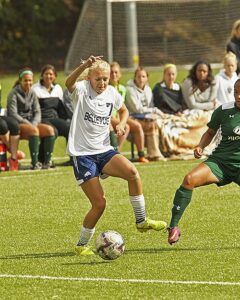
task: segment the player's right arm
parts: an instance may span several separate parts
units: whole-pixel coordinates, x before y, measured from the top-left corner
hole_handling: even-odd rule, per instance
[[[194,149],[194,154],[195,158],[199,159],[202,156],[204,148],[208,146],[211,142],[216,133],[217,132],[213,129],[209,128],[208,129],[202,136],[198,146]]]
[[[72,73],[70,73],[66,80],[65,84],[70,93],[71,93],[75,90],[76,84],[76,82],[78,78],[83,72],[85,69],[89,68],[92,64],[98,60],[102,59],[102,56],[95,56],[91,55],[88,59],[83,61]]]

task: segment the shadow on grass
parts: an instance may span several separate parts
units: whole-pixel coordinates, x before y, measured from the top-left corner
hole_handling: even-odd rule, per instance
[[[221,247],[215,248],[217,247],[195,248],[184,248],[176,247],[172,246],[174,247],[164,248],[156,248],[134,249],[129,249],[125,250],[125,255],[135,255],[136,253],[149,254],[153,254],[167,252],[205,252],[214,251],[218,252],[225,251],[240,250],[240,247],[233,247],[235,246],[229,247]],[[65,257],[69,257],[76,256],[75,252],[57,252],[55,253],[38,253],[20,254],[14,255],[0,256],[0,260],[9,260],[34,259],[44,258]],[[87,262],[67,263],[61,265],[92,265],[97,264],[108,263],[111,261],[104,261],[104,260],[100,262],[91,261],[93,262]]]
[[[57,253],[40,253],[20,254],[14,255],[2,256],[1,255],[0,260],[12,260],[31,259],[47,258],[62,257],[69,257],[76,256],[75,252],[70,252],[62,253],[64,252],[59,252]],[[93,265],[110,263],[112,261],[100,260],[102,261],[97,261],[91,260],[93,261],[85,261],[87,262],[80,261],[82,262],[66,263],[60,265],[65,266],[82,265],[86,265],[90,266]],[[93,258],[88,256],[89,257],[80,258],[83,259],[87,258],[88,260]],[[93,257],[98,259],[100,258],[96,255],[97,256]]]
[[[108,264],[112,262],[113,261],[109,261],[103,260],[101,261],[97,261],[85,262],[69,263],[60,264],[63,266],[67,266],[82,265],[89,265],[87,266],[95,265],[104,264]]]
[[[144,253],[153,254],[167,252],[205,252],[214,251],[218,252],[225,251],[231,250],[229,251],[235,250],[239,250],[240,248],[240,247],[233,247],[235,246],[229,247],[221,247],[215,248],[217,247],[201,248],[180,248],[178,245],[178,248],[177,248],[173,246],[170,248],[159,248],[137,249],[131,249],[125,250],[125,254],[129,255],[139,253]]]
[[[0,260],[21,259],[39,258],[45,258],[62,257],[68,257],[77,255],[74,253],[76,252],[65,252],[67,253],[62,252],[59,252],[55,253],[39,253],[21,254],[14,255],[2,256],[1,255]]]

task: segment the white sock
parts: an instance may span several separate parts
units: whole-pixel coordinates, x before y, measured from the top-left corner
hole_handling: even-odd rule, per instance
[[[95,230],[95,228],[90,229],[88,228],[84,228],[86,227],[82,226],[80,232],[80,238],[78,243],[76,244],[79,246],[87,245],[88,243],[91,239],[94,234]]]
[[[142,223],[144,222],[146,218],[145,207],[145,202],[144,197],[143,195],[139,195],[137,196],[129,196],[129,198],[133,208],[136,221],[137,224]]]

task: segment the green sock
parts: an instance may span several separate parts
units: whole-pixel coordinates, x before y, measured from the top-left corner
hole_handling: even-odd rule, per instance
[[[40,142],[39,136],[31,136],[29,139],[29,145],[31,160],[32,160],[31,162],[34,167],[38,161],[39,147],[39,140]]]
[[[55,138],[55,136],[49,136],[44,138],[44,164],[48,164],[50,162],[52,153],[54,148]]]
[[[142,150],[143,151],[138,151],[138,156],[140,157],[144,157],[144,151]]]
[[[180,188],[176,191],[173,203],[172,214],[171,222],[170,223],[170,227],[172,227],[177,226],[185,210],[189,204],[191,200],[192,194],[192,190],[187,189],[182,186],[180,186]]]
[[[118,142],[117,137],[114,131],[110,131],[110,142],[111,146],[113,146],[116,151],[118,148]]]

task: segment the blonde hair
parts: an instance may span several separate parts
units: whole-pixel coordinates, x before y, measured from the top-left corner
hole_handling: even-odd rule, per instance
[[[176,73],[177,72],[177,68],[175,64],[168,63],[170,64],[165,64],[163,68],[163,73],[165,73],[168,69],[172,68],[175,69]]]
[[[237,65],[237,60],[236,56],[233,52],[229,51],[231,52],[227,52],[224,57],[223,62],[224,64],[228,62],[230,60],[234,60],[234,61]]]
[[[233,24],[230,38],[234,38],[238,29],[240,26],[240,19],[236,20]]]
[[[80,75],[78,78],[79,81],[86,80],[88,79],[89,69],[90,68],[86,68]]]
[[[106,71],[110,73],[110,67],[109,63],[103,60],[97,60],[97,61],[93,63],[91,67],[89,67],[88,75],[90,75],[91,72],[97,69],[99,69],[103,71]]]
[[[113,67],[118,67],[120,71],[121,68],[119,63],[115,61],[113,61],[110,65],[111,69]]]

